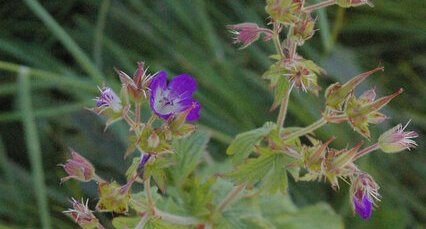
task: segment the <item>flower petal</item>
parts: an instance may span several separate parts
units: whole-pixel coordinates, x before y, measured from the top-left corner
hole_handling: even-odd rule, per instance
[[[186,119],[186,120],[190,122],[197,121],[200,117],[200,112],[201,106],[199,102],[194,100],[192,105],[193,107],[189,114],[188,115]]]
[[[356,213],[364,220],[368,220],[371,216],[372,210],[372,203],[367,196],[363,196],[362,201],[358,200],[355,196],[353,200]]]
[[[165,71],[160,71],[154,78],[151,82],[149,87],[152,92],[158,88],[162,88],[161,89],[165,90],[167,86],[167,75]],[[154,92],[153,94],[155,94]]]
[[[188,74],[183,74],[176,77],[171,81],[169,85],[169,89],[178,95],[179,97],[184,98],[191,97],[194,92],[195,92],[197,87],[195,79]]]

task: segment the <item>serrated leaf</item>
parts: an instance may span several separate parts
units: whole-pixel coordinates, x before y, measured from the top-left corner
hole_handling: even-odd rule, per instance
[[[275,159],[275,154],[263,154],[257,158],[253,159],[248,159],[247,162],[241,165],[233,172],[229,173],[229,178],[234,182],[238,184],[243,184],[254,185],[267,175],[270,171]]]
[[[228,148],[226,153],[229,155],[234,155],[232,159],[234,163],[238,163],[247,158],[254,149],[254,146],[257,144],[273,130],[276,126],[276,124],[271,122],[266,122],[262,127],[239,134],[236,137]]]
[[[171,164],[168,158],[157,158],[154,160],[149,161],[144,167],[144,171],[143,175],[144,179],[148,179],[151,177],[153,178],[159,189],[163,192],[165,191],[166,185],[166,174],[165,169],[171,165]]]
[[[192,183],[186,183],[187,187],[185,187],[185,190],[182,190],[180,195],[184,202],[185,208],[189,214],[198,218],[208,216],[212,213],[209,208],[212,204],[213,196],[214,196],[211,190],[211,186],[215,183],[215,178],[212,178],[203,183],[201,183],[200,179],[191,179]]]
[[[209,136],[207,132],[198,131],[187,138],[177,140],[173,143],[173,147],[176,153],[174,155],[175,162],[174,167],[172,170],[173,177],[175,182],[178,186],[182,184],[185,179],[194,171],[203,155],[206,149],[207,144],[209,140]]]
[[[131,229],[135,228],[138,223],[141,219],[140,217],[125,217],[119,216],[121,217],[117,217],[113,218],[112,223],[113,227],[117,229]]]
[[[286,171],[286,166],[289,162],[289,158],[286,156],[282,154],[276,154],[269,173],[264,179],[264,183],[262,185],[262,189],[267,191],[272,194],[277,193],[275,192],[279,191],[283,194],[287,194],[288,180],[287,174]]]

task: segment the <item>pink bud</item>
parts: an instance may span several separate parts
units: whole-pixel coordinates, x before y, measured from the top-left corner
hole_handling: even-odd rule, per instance
[[[240,24],[233,25],[229,25],[226,27],[232,31],[230,32],[235,35],[234,39],[234,43],[236,44],[241,43],[242,45],[239,49],[243,49],[247,47],[254,42],[259,39],[261,33],[265,34],[264,35],[264,41],[269,41],[272,37],[273,33],[271,30],[263,28],[258,27],[257,24],[253,23],[242,23]]]
[[[67,160],[67,163],[64,165],[62,165],[68,176],[61,179],[61,182],[64,182],[72,178],[76,179],[83,182],[88,182],[95,178],[95,170],[91,163],[83,157],[76,152],[71,149],[71,154],[72,158]]]
[[[411,139],[419,137],[418,136],[418,134],[414,131],[410,131],[404,132],[405,128],[409,125],[409,121],[404,127],[400,124],[382,134],[379,138],[378,141],[379,146],[382,151],[386,153],[394,153],[399,152],[405,150],[409,150],[416,147],[417,143],[413,140]]]

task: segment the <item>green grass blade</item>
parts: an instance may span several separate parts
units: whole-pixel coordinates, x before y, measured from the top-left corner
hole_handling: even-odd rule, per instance
[[[82,110],[85,106],[89,106],[89,105],[94,102],[90,101],[83,103],[69,104],[61,106],[58,106],[46,108],[35,110],[33,112],[34,117],[37,118],[44,118],[58,116],[63,115]],[[16,121],[24,117],[24,113],[20,112],[6,112],[8,113],[4,113],[0,114],[0,123],[5,122],[11,122]]]
[[[110,6],[110,0],[103,0],[100,6],[95,32],[95,37],[93,47],[94,47],[93,52],[93,56],[96,66],[100,69],[102,69],[102,48],[104,33],[105,26],[109,8]]]
[[[37,0],[23,0],[27,5],[43,22],[48,28],[60,41],[71,54],[75,59],[81,66],[93,79],[96,83],[101,84],[104,80],[104,76],[95,65],[83,51],[78,45],[59,24],[55,20],[40,4]]]
[[[60,85],[66,86],[70,86],[90,92],[96,92],[98,91],[95,84],[93,82],[85,80],[75,77],[64,77],[60,74],[58,74],[51,72],[32,68],[26,67],[29,75],[34,77],[40,79],[46,80],[51,82],[55,82]],[[22,66],[17,64],[3,61],[0,60],[0,70],[2,70],[17,73]]]
[[[48,203],[46,186],[44,182],[44,176],[41,153],[39,140],[34,117],[33,115],[31,102],[30,85],[29,70],[23,66],[19,72],[18,80],[20,85],[19,89],[19,107],[22,114],[22,119],[25,135],[26,143],[31,165],[34,184],[34,189],[37,201],[42,228],[47,229],[51,228],[50,216],[49,215]]]

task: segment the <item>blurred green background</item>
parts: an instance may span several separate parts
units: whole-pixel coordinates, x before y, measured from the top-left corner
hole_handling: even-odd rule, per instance
[[[39,209],[36,204],[37,194],[42,200],[44,192],[41,180],[45,182],[51,221],[55,228],[76,228],[75,224],[60,212],[69,206],[68,197],[90,197],[92,207],[96,199],[96,188],[94,184],[79,184],[73,181],[60,185],[64,172],[58,165],[66,160],[69,146],[92,161],[102,176],[123,181],[123,173],[130,160],[122,161],[122,154],[126,146],[126,129],[118,124],[104,133],[103,120],[83,108],[93,106],[97,90],[96,85],[109,84],[118,90],[119,84],[113,66],[132,74],[138,61],[144,60],[153,72],[164,69],[171,75],[187,72],[198,79],[199,88],[197,96],[203,107],[200,128],[210,129],[213,138],[208,149],[216,160],[225,160],[225,148],[235,134],[260,126],[268,120],[275,120],[276,112],[268,112],[273,100],[266,84],[259,78],[272,62],[267,58],[273,51],[273,44],[260,42],[240,52],[234,45],[225,25],[245,22],[254,22],[265,26],[264,1],[258,0],[98,0],[38,1],[0,1],[0,228],[39,228]],[[374,74],[360,89],[376,87],[379,96],[390,94],[402,86],[406,92],[394,100],[384,111],[391,119],[379,125],[371,127],[374,140],[380,133],[398,123],[412,120],[409,128],[419,132],[419,147],[411,152],[389,155],[377,152],[360,160],[360,168],[372,174],[380,186],[383,198],[369,223],[352,216],[346,184],[336,193],[325,183],[296,183],[291,180],[290,195],[300,207],[323,201],[330,203],[337,213],[344,216],[346,228],[426,228],[426,158],[425,154],[426,98],[426,20],[424,0],[374,0],[375,8],[363,7],[347,9],[332,7],[318,13],[318,33],[299,50],[303,56],[316,62],[329,73],[319,79],[323,88],[335,81],[343,82],[360,73],[382,64],[386,72]],[[287,124],[306,125],[318,119],[323,106],[322,98],[295,92],[292,96]],[[361,139],[347,124],[329,126],[317,132],[322,139],[337,135],[333,147],[344,147]]]

